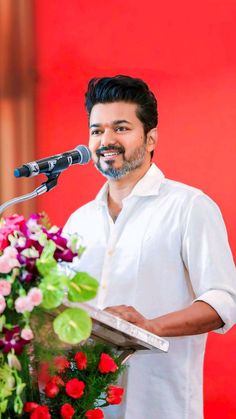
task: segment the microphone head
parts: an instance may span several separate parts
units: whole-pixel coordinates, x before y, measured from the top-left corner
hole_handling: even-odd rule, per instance
[[[82,164],[86,164],[90,161],[92,156],[91,157],[91,152],[87,146],[83,145],[79,145],[74,149],[77,150],[79,152],[81,159],[79,163]]]

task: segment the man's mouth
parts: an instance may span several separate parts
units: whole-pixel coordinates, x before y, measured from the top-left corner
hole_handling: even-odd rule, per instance
[[[105,160],[112,160],[118,156],[119,155],[123,153],[124,151],[123,149],[119,147],[120,148],[106,148],[105,147],[98,149],[96,152],[97,156],[100,157],[100,156],[104,157]]]

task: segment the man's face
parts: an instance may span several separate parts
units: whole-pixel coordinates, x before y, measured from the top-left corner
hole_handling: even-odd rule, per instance
[[[150,141],[148,141],[144,133],[143,124],[138,118],[136,114],[137,105],[125,102],[113,102],[115,103],[97,104],[92,108],[90,116],[90,130],[89,147],[92,153],[92,157],[96,167],[103,175],[111,179],[119,179],[134,170],[150,162],[150,151],[154,150],[154,145],[150,146]]]

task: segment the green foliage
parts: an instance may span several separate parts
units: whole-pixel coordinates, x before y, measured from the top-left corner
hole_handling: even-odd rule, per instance
[[[46,404],[49,408],[53,419],[60,417],[60,408],[63,404],[68,403],[72,404],[76,412],[74,417],[78,419],[83,419],[85,418],[84,414],[89,410],[99,406],[101,408],[109,405],[106,400],[108,386],[116,384],[119,376],[124,371],[126,367],[122,365],[118,355],[112,348],[105,344],[96,342],[88,342],[75,349],[71,349],[62,353],[70,362],[70,368],[65,369],[63,373],[58,374],[66,384],[70,379],[75,378],[85,383],[84,395],[78,399],[73,399],[66,394],[65,387],[61,387],[58,395],[54,398],[48,398],[42,391],[41,396],[42,404]],[[98,366],[102,352],[111,356],[119,368],[113,373],[103,374],[99,372]],[[74,359],[75,353],[81,351],[86,355],[88,363],[86,369],[78,370]],[[49,365],[53,365],[55,354],[52,349],[50,358],[48,357],[49,353],[45,354],[47,358],[46,359]],[[44,361],[41,347],[37,346],[36,351],[37,357]],[[51,375],[55,375],[55,370],[51,370]]]
[[[36,264],[37,268],[39,272],[43,277],[49,274],[50,274],[51,270],[56,268],[57,267],[57,263],[54,257],[53,256],[54,253],[56,248],[56,244],[51,240],[49,240],[46,244],[42,252],[41,256],[37,259]]]

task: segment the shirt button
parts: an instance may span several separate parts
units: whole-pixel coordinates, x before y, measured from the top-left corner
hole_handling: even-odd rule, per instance
[[[104,283],[103,285],[102,283],[102,289],[106,289],[107,287],[108,286]]]
[[[112,256],[113,252],[113,250],[108,250],[107,254],[109,255],[107,256]]]

